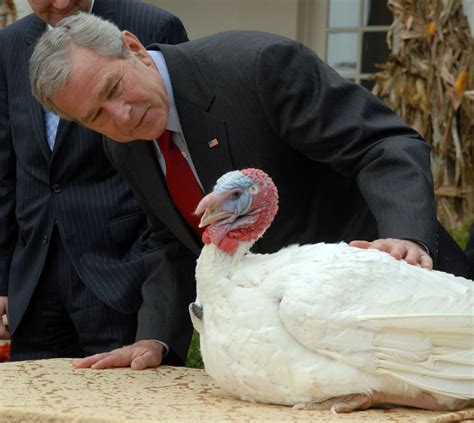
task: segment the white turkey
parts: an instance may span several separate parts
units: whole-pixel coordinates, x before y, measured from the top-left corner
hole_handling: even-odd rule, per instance
[[[209,225],[203,235],[204,246],[196,267],[197,299],[190,307],[191,319],[200,336],[200,347],[206,371],[226,391],[244,400],[293,406],[311,409],[330,409],[334,412],[347,412],[384,404],[405,405],[435,410],[453,410],[465,407],[474,396],[474,307],[472,282],[466,279],[408,264],[380,251],[354,248],[344,244],[293,245],[272,254],[252,254],[249,249],[271,224],[278,207],[277,188],[262,170],[246,169],[227,173],[218,180],[213,192],[204,197],[195,213],[202,215],[201,226]]]

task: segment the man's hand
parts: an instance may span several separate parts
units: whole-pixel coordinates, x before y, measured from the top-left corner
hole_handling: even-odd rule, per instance
[[[6,317],[8,313],[8,297],[6,296],[0,296],[0,339],[5,334],[6,330],[5,321],[4,322],[4,317]]]
[[[414,265],[418,264],[427,269],[433,269],[433,261],[425,249],[420,245],[413,241],[387,238],[389,239],[379,239],[371,242],[359,240],[352,241],[348,245],[355,247],[365,249],[377,249],[387,253],[398,260],[403,259],[408,263]]]
[[[97,354],[81,359],[76,359],[72,361],[75,368],[84,368],[101,369],[117,367],[126,367],[130,366],[132,370],[142,370],[146,368],[158,367],[161,363],[164,349],[163,345],[156,341],[152,340],[142,340],[131,344],[108,352]]]

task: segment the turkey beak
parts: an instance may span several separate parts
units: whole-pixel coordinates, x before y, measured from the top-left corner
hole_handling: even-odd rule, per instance
[[[213,192],[203,198],[198,205],[194,213],[195,215],[199,215],[203,214],[198,227],[201,228],[215,222],[222,221],[222,223],[228,223],[234,221],[236,217],[235,212],[221,209],[221,207],[232,193],[232,192],[219,193]]]
[[[212,208],[210,209],[206,209],[199,223],[199,228],[201,228],[206,226],[210,224],[223,219],[229,216],[229,213],[224,212],[217,209]]]

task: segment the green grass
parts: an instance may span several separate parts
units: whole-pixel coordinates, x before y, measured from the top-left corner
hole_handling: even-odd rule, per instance
[[[186,367],[197,368],[204,368],[199,348],[199,335],[195,332],[194,332],[189,351],[187,356],[186,363]],[[472,218],[466,220],[465,223],[454,228],[449,231],[457,243],[464,249],[466,245],[468,239],[470,226],[474,221],[474,216],[470,217]]]
[[[195,331],[194,331],[189,351],[187,356],[185,365],[186,367],[203,369],[204,367],[201,356],[199,346],[199,334]]]
[[[471,218],[466,219],[464,223],[457,226],[450,230],[449,231],[452,236],[455,240],[461,247],[463,249],[465,248],[469,235],[470,227],[474,222],[474,216],[469,217]]]

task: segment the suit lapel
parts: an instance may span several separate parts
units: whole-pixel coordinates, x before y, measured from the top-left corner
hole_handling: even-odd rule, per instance
[[[60,119],[58,125],[55,140],[55,144],[52,153],[52,160],[53,160],[64,143],[65,140],[70,129],[74,122],[63,119]]]
[[[159,48],[164,55],[170,76],[177,109],[186,142],[190,151],[193,162],[200,180],[206,193],[211,191],[217,179],[225,173],[235,168],[232,162],[228,141],[225,121],[210,111],[215,99],[215,94],[204,81],[193,59],[189,57],[185,51],[178,46],[159,45]],[[211,140],[217,140],[217,143],[212,143]]]
[[[218,178],[234,168],[229,152],[227,139],[225,122],[219,119],[213,115],[188,102],[181,99],[177,105],[183,131],[196,171],[203,186],[205,193],[209,193],[213,188]],[[213,139],[217,141],[217,144],[212,143]]]
[[[44,110],[40,103],[31,95],[27,95],[30,109],[30,114],[33,128],[33,132],[39,139],[39,145],[46,159],[49,161],[51,157],[51,151],[47,142],[45,130]],[[24,51],[23,55],[24,65],[22,68],[25,73],[23,79],[29,88],[30,86],[28,71],[29,67],[29,61],[33,51],[35,43],[44,31],[46,25],[38,18],[34,17],[32,23],[25,35],[25,40],[27,47]],[[32,89],[28,88],[27,92],[30,93]]]
[[[123,165],[134,181],[133,186],[138,190],[142,192],[153,212],[168,228],[179,239],[192,251],[199,255],[201,246],[197,241],[195,236],[184,222],[174,205],[167,189],[164,176],[159,166],[153,143],[149,141],[135,141],[126,145],[120,144],[116,145],[112,144],[112,147],[115,151],[114,157],[120,169]]]

